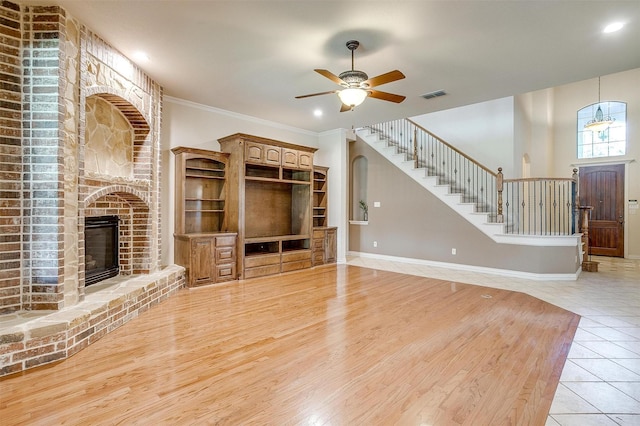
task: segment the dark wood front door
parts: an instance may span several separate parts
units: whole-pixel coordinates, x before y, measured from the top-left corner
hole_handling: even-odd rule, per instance
[[[579,189],[580,205],[593,207],[589,221],[589,234],[590,254],[617,257],[624,257],[624,172],[625,168],[624,164],[599,166],[580,167],[580,185]]]

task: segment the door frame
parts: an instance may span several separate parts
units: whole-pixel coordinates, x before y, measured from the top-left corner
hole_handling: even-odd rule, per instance
[[[624,165],[624,205],[623,210],[625,225],[623,228],[624,242],[624,259],[628,258],[628,237],[629,228],[627,225],[627,220],[629,216],[629,193],[628,195],[629,187],[629,165],[633,160],[621,160],[623,159],[615,161],[586,161],[573,164],[570,166],[578,168],[583,167],[600,166],[615,165]]]

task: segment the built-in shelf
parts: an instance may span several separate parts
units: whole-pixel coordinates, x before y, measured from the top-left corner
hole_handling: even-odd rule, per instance
[[[337,257],[337,228],[328,226],[328,210],[327,206],[328,200],[328,167],[318,166],[314,166],[313,179],[313,208],[312,217],[313,223],[312,254],[312,264],[317,265],[335,262]]]
[[[187,268],[187,286],[191,287],[233,280],[237,279],[237,232],[227,232],[226,217],[227,208],[226,203],[228,196],[226,177],[226,170],[229,160],[229,154],[186,147],[178,147],[171,150],[176,156],[176,205],[174,243],[174,262]]]
[[[225,177],[223,176],[209,176],[205,175],[189,174],[185,174],[186,179],[187,178],[206,179],[221,180],[225,180]]]
[[[284,241],[300,239],[306,239],[310,238],[310,235],[294,234],[296,235],[287,235],[271,236],[257,237],[245,238],[245,243],[258,243],[263,242],[280,241]]]
[[[314,228],[321,227],[325,227],[328,225],[327,214],[327,194],[328,172],[328,167],[316,166],[315,165],[313,173],[313,224]]]
[[[175,234],[214,233],[225,231],[226,194],[226,169],[228,165],[229,154],[185,147],[179,147],[172,150],[176,156],[176,213]]]
[[[231,210],[238,213],[232,218],[232,225],[237,226],[241,245],[238,267],[244,279],[311,267],[311,238],[313,222],[312,200],[313,196],[313,153],[316,149],[243,134],[235,134],[219,140],[221,149],[232,156],[228,174],[239,178],[229,181],[232,200],[228,200]]]

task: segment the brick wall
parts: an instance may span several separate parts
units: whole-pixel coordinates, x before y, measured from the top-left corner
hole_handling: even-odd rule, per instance
[[[3,95],[0,106],[0,251],[0,314],[20,310],[59,310],[81,302],[84,296],[84,218],[88,215],[101,215],[103,211],[122,211],[126,232],[123,239],[121,269],[124,274],[149,274],[160,268],[160,121],[162,89],[129,60],[57,6],[27,6],[0,0],[0,89]],[[84,170],[84,153],[87,98],[98,97],[107,102],[130,123],[133,139],[132,176],[95,176]],[[101,209],[101,203],[113,206]]]
[[[62,53],[60,47],[65,35],[65,13],[58,7],[34,7],[25,8],[24,17],[22,62],[23,68],[23,188],[22,232],[23,236],[23,309],[42,310],[55,310],[64,307],[63,285],[64,281],[64,226],[63,222],[64,196],[63,186],[64,176],[62,141],[60,137],[61,111],[65,106],[61,103],[60,90],[61,73],[60,66]]]
[[[18,5],[6,2],[0,2],[0,314],[20,309],[21,305],[21,258],[22,177],[21,116],[22,112],[21,57],[21,14]]]
[[[174,265],[161,269],[160,236],[160,138],[162,89],[131,62],[59,7],[27,6],[0,0],[0,315],[26,318],[24,322],[0,328],[0,377],[68,357],[184,287],[184,268]],[[97,96],[108,102],[130,123],[133,136],[133,176],[94,176],[84,170],[84,152],[87,98]],[[84,222],[85,216],[118,215],[121,223],[120,259],[121,281],[106,291],[86,292],[84,284]],[[25,310],[55,310],[51,313],[14,313]]]

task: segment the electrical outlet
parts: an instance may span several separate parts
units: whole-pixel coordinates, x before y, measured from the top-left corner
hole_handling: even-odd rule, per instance
[[[381,207],[381,202],[377,201],[374,202],[374,207]]]
[[[374,240],[373,245],[374,248],[377,247],[378,244],[376,240],[375,242]]]
[[[457,253],[457,252],[456,248],[452,248],[451,250],[451,254],[454,255],[458,254]]]

